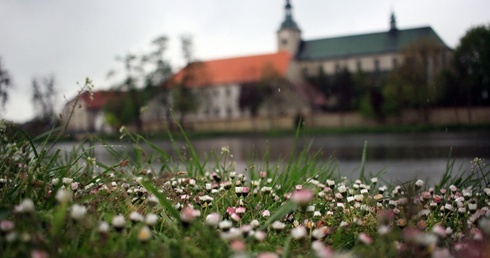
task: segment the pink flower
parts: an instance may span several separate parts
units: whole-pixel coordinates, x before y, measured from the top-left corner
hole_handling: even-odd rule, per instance
[[[323,258],[330,258],[334,257],[334,252],[331,248],[327,246],[321,241],[317,241],[319,240],[312,242],[312,250],[313,248],[315,255],[316,253],[316,257]]]
[[[250,188],[248,187],[242,187],[242,193],[240,193],[244,196],[247,196],[250,190]]]
[[[235,213],[240,214],[241,214],[245,213],[246,209],[245,207],[238,207],[235,209]]]
[[[2,220],[0,223],[0,230],[3,232],[7,232],[11,231],[14,227],[14,223],[8,220]]]
[[[432,257],[435,258],[440,258],[453,257],[450,253],[448,249],[446,248],[438,248],[433,252]]]
[[[259,174],[260,179],[261,178],[265,178],[267,176],[267,172],[263,171],[262,170]]]
[[[312,190],[310,189],[302,189],[294,192],[292,196],[292,200],[297,204],[301,206],[305,206],[309,204],[313,199],[314,198],[314,194]]]
[[[270,217],[270,211],[269,210],[265,210],[262,212],[262,216],[265,217]]]
[[[425,191],[421,193],[422,198],[426,200],[430,199],[431,197],[431,193],[429,191]]]
[[[245,250],[245,244],[243,240],[239,239],[235,239],[230,242],[230,249],[234,251],[235,252],[240,252]]]
[[[257,258],[277,258],[281,257],[276,253],[272,252],[261,252],[263,253],[259,253],[256,257]]]
[[[436,225],[432,228],[432,232],[438,236],[442,238],[445,238],[447,236],[446,229],[442,226],[438,224]]]
[[[33,250],[31,253],[31,258],[48,258],[49,256],[49,254],[44,251],[38,250]]]
[[[230,218],[235,221],[237,222],[241,220],[240,216],[236,213],[234,213],[230,215]]]
[[[185,207],[182,211],[180,217],[180,218],[183,223],[189,223],[193,222],[194,218],[196,217],[195,214],[194,209],[190,207]]]
[[[437,195],[434,195],[433,197],[433,201],[436,203],[441,203],[442,199],[441,196]]]
[[[367,245],[370,245],[372,242],[373,241],[371,237],[365,233],[363,232],[364,233],[360,233],[358,239],[363,243]]]
[[[226,210],[227,214],[230,215],[231,215],[236,212],[234,207],[228,207]]]

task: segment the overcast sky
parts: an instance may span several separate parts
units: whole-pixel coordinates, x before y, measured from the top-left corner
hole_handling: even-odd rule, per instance
[[[116,83],[115,79],[109,80],[105,77],[110,69],[122,69],[121,64],[114,60],[116,56],[130,53],[139,54],[148,50],[153,39],[164,34],[170,39],[167,57],[175,70],[183,65],[179,42],[180,35],[192,35],[194,43],[194,56],[201,60],[276,52],[276,32],[284,17],[284,0],[147,0],[143,1],[125,0],[51,0],[47,1],[31,0],[0,0],[0,54],[2,65],[9,72],[16,86],[9,92],[10,98],[0,117],[17,122],[28,120],[35,116],[31,103],[31,81],[33,77],[44,77],[51,74],[56,77],[59,94],[59,107],[74,96],[80,87],[77,82],[83,83],[86,77],[90,77],[94,82],[96,90],[108,88]],[[470,27],[490,24],[490,0],[340,0],[336,1],[318,0],[292,0],[294,18],[302,30],[303,40],[382,31],[389,29],[389,14],[394,9],[399,29],[423,26],[431,26],[450,47],[456,47],[460,39]]]

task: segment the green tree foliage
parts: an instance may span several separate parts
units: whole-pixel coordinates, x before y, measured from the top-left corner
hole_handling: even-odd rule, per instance
[[[181,44],[183,55],[187,65],[183,72],[182,80],[175,85],[174,84],[171,96],[172,98],[172,107],[177,113],[181,125],[184,126],[184,121],[187,114],[195,111],[198,107],[198,102],[197,98],[194,93],[189,87],[192,82],[198,79],[199,74],[202,67],[202,63],[194,61],[193,54],[193,46],[192,37],[185,35],[181,37]]]
[[[118,126],[130,124],[135,124],[138,131],[141,131],[142,127],[140,112],[140,110],[144,102],[142,98],[140,82],[144,74],[144,62],[137,62],[145,59],[144,57],[140,59],[137,55],[129,53],[124,56],[120,56],[116,57],[116,60],[122,63],[124,68],[124,76],[123,81],[115,86],[113,90],[116,92],[122,92],[117,94],[117,104],[114,98],[111,99],[104,108],[106,115],[106,121],[113,126]],[[115,74],[111,70],[110,75]]]
[[[262,67],[261,76],[260,80],[258,82],[246,83],[242,84],[240,89],[239,102],[239,108],[243,110],[248,109],[252,117],[257,117],[259,112],[258,112],[263,103],[272,95],[275,89],[280,88],[283,82],[283,78],[281,78],[280,74],[275,68],[272,64],[268,63]]]
[[[352,110],[358,107],[359,103],[360,89],[352,75],[347,68],[343,68],[340,72],[336,73],[333,79],[332,94],[336,96],[336,108],[340,111],[347,111]]]
[[[466,96],[466,104],[470,106],[477,105],[477,106],[486,105],[490,105],[490,101],[489,97],[490,91],[490,25],[486,26],[478,26],[471,29],[461,38],[460,43],[454,52],[453,60],[454,60],[455,75],[463,88],[464,96]]]
[[[169,106],[168,99],[168,91],[161,85],[170,78],[172,70],[169,63],[165,58],[165,52],[167,48],[168,38],[165,36],[159,36],[151,42],[152,49],[148,52],[139,56],[130,53],[123,56],[119,56],[115,59],[122,63],[124,68],[124,77],[122,82],[118,83],[114,90],[124,92],[118,98],[120,102],[116,103],[110,102],[105,108],[106,118],[106,122],[114,126],[119,126],[127,124],[135,124],[138,130],[142,130],[141,111],[144,105],[153,97],[158,96],[163,106]],[[110,71],[108,76],[113,76],[116,72]]]
[[[379,80],[377,76],[372,77],[374,78],[369,77],[366,73],[360,70],[356,73],[355,82],[357,86],[357,95],[359,98],[359,105],[358,107],[361,113],[365,116],[375,118],[379,120],[384,120],[384,115],[382,111],[383,97],[381,92],[381,88],[379,84]]]
[[[151,41],[152,50],[141,58],[145,72],[149,66],[149,72],[146,72],[144,78],[144,85],[142,89],[141,96],[143,103],[147,103],[151,100],[156,101],[162,106],[167,109],[171,109],[171,105],[170,100],[171,98],[168,87],[163,86],[168,81],[172,74],[172,70],[170,64],[167,60],[165,54],[168,43],[168,38],[165,36],[160,36]],[[171,121],[172,119],[169,112],[165,112],[165,117],[158,118],[167,121]],[[151,110],[146,112],[152,112]]]
[[[13,86],[11,78],[9,73],[3,66],[0,57],[0,108],[2,108],[3,109],[5,105],[8,100],[8,90]]]
[[[132,96],[132,94],[138,95],[138,91],[134,90],[124,92],[120,91],[115,91],[111,93],[110,100],[106,103],[104,107],[105,119],[107,123],[116,129],[123,125],[132,124],[138,119],[139,115],[139,111],[136,105],[138,104],[135,100],[135,96]]]
[[[441,99],[439,103],[440,106],[444,106],[448,107],[453,106],[466,106],[468,103],[467,98],[468,100],[468,94],[465,90],[465,87],[463,87],[463,83],[453,67],[449,67],[441,71],[437,79],[437,83],[441,89],[440,93]]]
[[[161,84],[169,79],[172,73],[171,67],[169,63],[165,58],[165,53],[167,48],[168,40],[167,36],[159,36],[152,41],[152,45],[153,49],[149,54],[142,56],[142,61],[152,66],[152,70],[146,74],[145,79],[145,87],[159,87]]]
[[[329,95],[331,94],[331,90],[330,86],[329,79],[323,68],[323,66],[319,66],[318,68],[318,72],[315,76],[308,75],[305,70],[305,72],[303,76],[308,82],[325,95]]]
[[[437,103],[440,97],[440,91],[437,87],[436,80],[438,72],[442,69],[443,65],[440,61],[445,52],[445,48],[436,42],[429,40],[421,40],[407,48],[403,54],[404,62],[390,73],[387,78],[382,92],[383,96],[383,113],[389,115],[397,114],[404,109],[415,109],[419,111],[423,119],[427,118],[427,110],[433,103]]]
[[[32,79],[32,100],[36,114],[36,118],[44,123],[49,127],[53,125],[56,118],[55,112],[55,108],[57,96],[56,87],[56,81],[54,75],[50,75],[45,77]]]

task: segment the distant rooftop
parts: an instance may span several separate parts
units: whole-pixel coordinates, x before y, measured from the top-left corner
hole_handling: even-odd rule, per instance
[[[366,55],[391,52],[399,51],[416,42],[421,39],[431,39],[446,48],[449,48],[435,32],[431,27],[422,27],[416,28],[399,30],[399,29],[381,32],[346,36],[311,40],[301,42],[300,50],[297,56],[297,60],[317,60],[344,57]]]
[[[285,76],[291,57],[288,52],[283,51],[275,53],[259,55],[247,56],[198,62],[192,64],[179,71],[171,80],[172,83],[180,83],[184,78],[186,72],[192,72],[197,76],[192,76],[186,84],[190,87],[194,87],[220,85],[234,83],[240,83],[255,82],[262,79],[266,70],[271,68],[281,76]]]
[[[85,102],[87,110],[88,109],[94,110],[98,110],[102,109],[109,100],[113,101],[127,93],[123,92],[114,90],[100,90],[93,92],[93,94],[91,98],[91,93],[87,91],[84,91],[80,96],[81,100]],[[73,100],[77,99],[75,97]]]

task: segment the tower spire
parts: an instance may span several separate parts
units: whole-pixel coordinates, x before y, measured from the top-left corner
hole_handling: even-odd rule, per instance
[[[285,18],[281,25],[280,29],[294,29],[299,30],[299,28],[292,16],[292,6],[290,2],[290,0],[286,0],[285,11]]]
[[[281,51],[285,50],[289,52],[294,57],[298,51],[301,41],[301,31],[292,16],[292,6],[290,0],[286,0],[285,8],[285,16],[284,20],[281,24],[280,28],[277,33],[278,50]]]
[[[399,29],[397,29],[396,21],[396,17],[394,13],[394,11],[391,12],[390,21],[390,32],[395,32]]]

